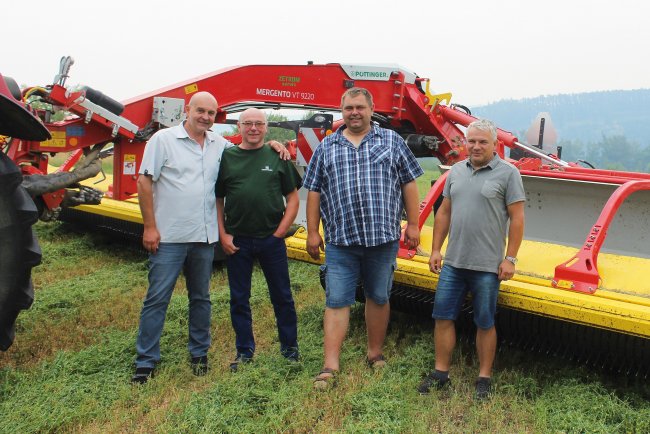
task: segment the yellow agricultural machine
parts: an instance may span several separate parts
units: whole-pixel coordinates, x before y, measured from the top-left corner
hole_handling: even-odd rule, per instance
[[[210,91],[219,101],[218,123],[232,123],[226,116],[249,108],[307,110],[318,113],[305,120],[269,123],[296,132],[296,140],[288,144],[298,167],[304,169],[321,139],[340,125],[331,113],[338,111],[342,92],[353,86],[365,87],[375,96],[374,122],[399,132],[416,156],[435,156],[446,166],[466,158],[464,128],[475,119],[464,106],[450,104],[451,94],[433,95],[429,90],[429,80],[396,65],[257,65],[227,68],[119,103],[92,89],[70,90],[65,83],[72,60],[65,57],[53,84],[20,90],[14,97],[33,107],[53,138],[46,141],[7,138],[2,151],[21,168],[26,183],[33,187],[35,178],[47,184],[49,177],[59,180],[48,189],[30,190],[43,219],[58,217],[130,237],[141,237],[141,217],[137,203],[136,178],[146,140],[156,131],[182,122],[184,105],[195,91]],[[557,353],[634,376],[648,376],[650,362],[650,174],[588,169],[522,144],[510,132],[498,130],[498,153],[505,158],[505,147],[525,152],[526,158],[512,161],[522,172],[527,197],[525,240],[520,250],[516,276],[501,285],[497,326],[501,340],[530,350]],[[421,203],[422,244],[416,252],[400,247],[391,307],[430,316],[438,276],[428,270],[428,257],[433,229],[425,224],[441,194],[445,176],[444,172]],[[290,258],[313,263],[305,248],[306,231],[300,227],[287,241]],[[112,154],[115,169],[112,174],[88,174],[93,160]],[[49,154],[71,152],[71,158],[53,173],[48,164]],[[61,121],[52,121],[52,112],[66,110],[67,116]],[[69,176],[67,185],[61,187],[62,174]],[[304,224],[304,214],[300,214],[296,224]]]

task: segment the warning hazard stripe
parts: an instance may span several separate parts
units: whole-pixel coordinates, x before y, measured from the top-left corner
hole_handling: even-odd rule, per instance
[[[298,136],[297,145],[298,151],[300,155],[304,160],[305,164],[309,163],[316,147],[320,144],[320,140],[313,128],[300,128],[300,132],[302,137]]]

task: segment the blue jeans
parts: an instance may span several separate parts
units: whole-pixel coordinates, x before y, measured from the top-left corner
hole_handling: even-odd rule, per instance
[[[396,267],[396,256],[400,241],[392,241],[387,243],[372,247],[358,246],[339,246],[328,243],[325,250],[326,292],[326,306],[332,308],[349,306],[355,303],[355,295],[357,284],[361,278],[365,296],[381,306],[388,303],[393,280],[394,271]]]
[[[494,325],[497,299],[500,282],[496,273],[471,270],[459,268],[444,264],[441,271],[435,295],[432,318],[442,320],[456,320],[468,292],[471,292],[474,316],[474,322],[477,327],[484,330],[490,329]]]
[[[153,368],[160,360],[160,339],[168,306],[179,275],[182,269],[185,275],[189,302],[189,338],[188,349],[192,357],[206,356],[211,342],[210,332],[211,304],[209,291],[214,253],[214,244],[200,243],[160,243],[157,253],[149,255],[149,286],[140,317],[140,325],[136,343],[136,367],[144,367]]]
[[[230,290],[230,308],[232,325],[236,335],[236,346],[237,356],[252,358],[255,350],[255,343],[252,326],[252,318],[250,305],[251,283],[254,261],[258,260],[266,280],[275,315],[280,344],[281,353],[288,358],[298,351],[297,336],[297,317],[290,286],[285,240],[271,235],[264,238],[234,236],[233,243],[240,249],[235,253],[227,258],[227,267]]]

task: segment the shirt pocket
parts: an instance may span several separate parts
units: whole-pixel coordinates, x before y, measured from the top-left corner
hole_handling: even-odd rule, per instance
[[[390,165],[390,150],[388,147],[380,146],[373,146],[369,151],[369,159],[372,164],[382,165]]]
[[[501,188],[500,184],[494,181],[485,181],[481,189],[481,194],[488,199],[492,199],[498,197],[501,193]]]

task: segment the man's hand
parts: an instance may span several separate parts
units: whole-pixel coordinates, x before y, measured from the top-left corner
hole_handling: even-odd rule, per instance
[[[220,234],[220,243],[225,254],[229,256],[234,254],[240,249],[234,245],[233,240],[234,237],[230,234],[226,233]]]
[[[432,251],[430,256],[429,265],[430,271],[431,271],[436,274],[440,274],[442,266],[442,257],[441,253],[438,249],[437,251]]]
[[[287,148],[279,142],[274,140],[272,140],[268,142],[268,144],[271,148],[279,154],[279,158],[283,160],[290,160],[291,156]]]
[[[308,232],[307,242],[306,242],[308,254],[315,260],[320,260],[320,249],[324,250],[324,244],[319,232],[317,230],[312,232]]]
[[[417,224],[407,224],[406,228],[404,232],[404,241],[406,245],[407,245],[409,249],[415,249],[419,245],[420,239],[420,233],[419,228]]]
[[[161,238],[159,232],[155,226],[149,228],[145,227],[143,234],[143,245],[146,250],[154,255],[157,252]]]
[[[515,270],[515,265],[505,258],[501,263],[498,270],[498,279],[503,281],[508,280],[514,276]]]

